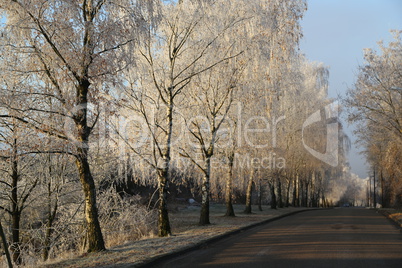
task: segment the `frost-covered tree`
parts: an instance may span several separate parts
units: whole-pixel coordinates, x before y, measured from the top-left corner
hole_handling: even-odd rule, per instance
[[[105,250],[104,242],[98,219],[95,182],[90,169],[89,154],[91,133],[96,124],[102,99],[115,82],[116,73],[132,63],[132,57],[124,52],[124,46],[141,37],[144,29],[150,27],[148,23],[155,23],[154,19],[145,20],[144,17],[156,19],[158,8],[154,1],[114,1],[94,0],[74,1],[60,0],[46,1],[38,0],[32,1],[18,0],[8,1],[2,0],[0,6],[5,15],[6,23],[2,33],[2,46],[8,55],[17,55],[21,64],[17,65],[9,61],[8,69],[15,74],[20,76],[19,80],[25,81],[18,91],[32,101],[29,107],[13,107],[22,114],[15,117],[27,127],[53,137],[70,144],[68,153],[74,155],[78,173],[84,194],[87,237],[87,248],[89,252]],[[49,151],[66,152],[57,148],[45,148]],[[92,112],[89,108],[90,103],[96,107]]]
[[[188,108],[188,112],[185,120],[190,137],[188,144],[181,145],[181,156],[191,159],[194,164],[203,172],[202,188],[202,198],[200,220],[200,225],[209,224],[209,209],[210,181],[212,173],[211,166],[212,158],[216,152],[216,148],[220,143],[223,148],[229,145],[218,142],[222,140],[227,143],[231,133],[227,131],[221,131],[221,127],[226,120],[234,99],[234,91],[238,85],[237,84],[242,71],[242,66],[238,63],[241,59],[237,59],[222,64],[202,74],[193,80],[192,88],[192,92],[188,94],[191,104]]]
[[[392,31],[394,38],[387,46],[379,41],[380,52],[370,49],[366,49],[364,57],[365,61],[364,65],[359,67],[359,74],[354,87],[349,90],[345,103],[349,110],[348,118],[350,122],[357,123],[357,134],[360,142],[365,148],[364,152],[372,167],[371,170],[376,170],[382,184],[383,195],[388,195],[387,201],[382,205],[396,205],[402,203],[401,198],[397,199],[401,192],[401,183],[399,179],[402,171],[401,165],[402,113],[402,75],[401,71],[402,61],[402,50],[401,31]]]
[[[237,56],[237,54],[231,54],[230,43],[227,47],[221,46],[220,40],[224,37],[225,33],[237,25],[243,18],[227,11],[224,1],[179,1],[165,4],[162,9],[162,20],[158,28],[149,28],[148,34],[150,38],[140,44],[136,52],[140,60],[133,68],[128,71],[126,77],[128,86],[124,96],[128,101],[123,101],[123,105],[131,110],[143,119],[146,126],[146,131],[149,135],[149,140],[140,146],[129,146],[132,152],[144,160],[155,170],[158,179],[159,199],[159,213],[158,228],[159,236],[168,236],[171,232],[167,206],[167,192],[169,187],[172,155],[172,151],[177,144],[183,142],[182,137],[185,125],[179,115],[181,106],[188,101],[186,96],[190,84],[196,77]]]

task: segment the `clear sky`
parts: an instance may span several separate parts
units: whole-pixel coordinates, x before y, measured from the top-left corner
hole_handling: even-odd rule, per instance
[[[392,36],[389,32],[390,29],[395,29],[402,30],[402,0],[308,0],[308,9],[302,22],[304,37],[301,43],[301,49],[306,55],[309,60],[322,62],[329,67],[330,72],[329,87],[329,96],[335,98],[339,95],[344,96],[347,89],[353,86],[357,72],[357,67],[363,64],[363,48],[369,48],[378,49],[377,45],[377,41],[382,40],[385,42],[392,40]],[[353,172],[363,178],[368,175],[368,168],[365,164],[365,159],[357,152],[361,150],[352,143],[352,148],[349,154],[349,159]],[[346,128],[346,132],[354,143],[355,139],[352,133],[353,127],[344,122]]]

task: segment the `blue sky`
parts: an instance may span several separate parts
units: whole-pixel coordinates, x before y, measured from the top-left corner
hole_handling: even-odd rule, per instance
[[[347,89],[353,86],[358,65],[363,64],[363,48],[370,48],[377,49],[377,41],[382,40],[385,42],[391,41],[392,36],[389,32],[390,29],[395,29],[402,30],[402,0],[308,0],[308,9],[302,22],[304,37],[300,44],[302,52],[305,53],[309,60],[322,62],[329,67],[330,72],[329,87],[329,96],[335,98],[339,95],[344,96]],[[352,149],[349,155],[349,159],[353,172],[363,178],[368,175],[368,168],[365,164],[365,159],[357,153],[360,149],[353,145]],[[346,132],[354,143],[355,139],[352,133],[353,127],[344,122],[346,128]]]

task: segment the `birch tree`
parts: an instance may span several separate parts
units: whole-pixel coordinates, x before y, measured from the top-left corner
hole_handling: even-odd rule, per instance
[[[88,252],[105,250],[104,242],[98,218],[95,181],[91,172],[89,160],[90,139],[91,133],[97,122],[97,116],[102,97],[107,93],[114,80],[113,75],[131,63],[132,57],[123,53],[121,48],[139,37],[144,27],[146,28],[144,17],[154,17],[157,9],[153,1],[136,2],[124,1],[119,2],[98,0],[72,1],[46,1],[38,0],[34,1],[16,0],[10,1],[2,0],[0,4],[0,9],[6,13],[6,26],[4,36],[10,37],[1,44],[12,54],[17,55],[23,63],[17,66],[9,65],[12,72],[24,76],[26,83],[19,90],[34,101],[32,106],[25,107],[18,119],[30,128],[71,144],[69,153],[75,156],[75,162],[84,194]],[[89,102],[98,107],[92,113],[89,109]],[[53,121],[56,117],[59,122],[69,122],[63,127]],[[52,99],[52,106],[46,106],[44,99]],[[49,152],[61,152],[56,148],[47,148]],[[53,115],[49,121],[49,114]]]
[[[194,91],[190,93],[191,106],[189,108],[192,112],[186,113],[191,116],[186,120],[187,128],[193,139],[190,142],[190,149],[194,152],[189,152],[188,147],[181,146],[181,155],[192,160],[193,163],[202,171],[203,175],[202,186],[202,197],[201,210],[199,224],[204,225],[210,223],[209,218],[209,202],[211,170],[211,159],[214,155],[216,146],[219,145],[218,141],[231,133],[220,133],[221,126],[225,121],[231,107],[235,93],[233,92],[237,85],[242,69],[241,64],[227,62],[215,68],[205,72],[193,80],[194,84],[192,86]],[[201,155],[201,159],[197,159],[196,155]],[[233,62],[241,61],[238,59]]]
[[[381,42],[378,43],[380,51],[378,52],[372,49],[366,49],[364,57],[365,61],[364,65],[359,67],[359,74],[356,82],[353,88],[349,89],[348,94],[344,102],[348,109],[348,119],[350,122],[357,123],[357,134],[359,138],[359,142],[364,146],[364,153],[367,157],[373,169],[380,171],[381,181],[386,184],[388,180],[388,186],[382,189],[388,192],[391,205],[401,204],[402,200],[397,198],[399,193],[402,192],[401,183],[399,179],[401,172],[401,160],[402,118],[402,75],[401,71],[402,61],[402,50],[401,31],[392,31],[394,38],[387,46]]]
[[[42,143],[40,139],[35,133],[31,133],[15,118],[7,116],[8,117],[1,117],[0,126],[0,166],[1,164],[0,172],[1,176],[0,183],[2,185],[0,193],[0,209],[8,215],[10,219],[12,261],[18,265],[22,263],[21,252],[21,234],[23,213],[31,200],[33,190],[38,184],[39,179],[33,175],[31,167],[35,162],[35,158],[29,153],[36,147],[30,144],[34,138],[38,144]],[[14,83],[7,81],[3,75],[9,73],[5,72],[0,76],[0,109],[3,114],[8,114],[14,116],[18,114],[9,108],[15,106],[19,107],[24,106],[24,99],[16,90],[20,84],[18,81]]]
[[[172,153],[173,148],[180,140],[180,136],[183,132],[184,124],[179,124],[179,108],[185,101],[185,95],[190,83],[195,77],[236,56],[229,54],[230,48],[225,49],[221,54],[214,53],[224,32],[234,27],[240,19],[233,14],[228,17],[224,14],[221,18],[221,23],[217,25],[217,18],[213,11],[224,7],[224,2],[180,1],[176,3],[166,3],[163,7],[163,19],[158,29],[149,29],[148,34],[150,38],[141,44],[138,53],[142,61],[138,64],[139,69],[128,72],[126,78],[129,86],[125,94],[128,101],[123,104],[144,120],[149,136],[148,150],[128,145],[132,152],[143,159],[155,170],[158,179],[159,203],[158,236],[170,236],[171,231],[167,207],[167,192],[169,188]]]
[[[21,235],[23,213],[31,200],[31,196],[34,189],[38,184],[39,179],[32,176],[30,171],[30,167],[35,159],[25,154],[27,152],[26,139],[30,135],[19,129],[18,124],[13,124],[9,122],[2,122],[0,125],[2,132],[0,136],[1,153],[0,158],[2,158],[1,165],[1,178],[0,183],[2,187],[0,194],[0,210],[7,213],[11,219],[11,242],[12,261],[18,265],[22,263],[21,254]],[[8,133],[4,130],[8,128]]]

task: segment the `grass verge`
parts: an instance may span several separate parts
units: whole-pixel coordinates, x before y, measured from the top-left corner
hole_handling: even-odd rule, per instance
[[[381,209],[377,209],[378,212],[382,214],[393,222],[401,231],[402,233],[402,214],[401,210],[394,209],[390,208],[383,208]]]
[[[210,210],[210,218],[211,224],[206,226],[201,226],[197,224],[200,211],[200,207],[192,206],[177,205],[171,210],[170,217],[173,235],[169,237],[162,238],[150,236],[137,241],[129,242],[125,244],[113,247],[104,252],[89,254],[85,254],[61,261],[54,260],[50,263],[43,264],[44,267],[80,268],[87,267],[135,267],[146,266],[151,267],[153,262],[159,261],[168,256],[198,247],[226,235],[232,234],[239,230],[246,228],[292,213],[296,213],[305,210],[305,208],[284,208],[275,210],[263,205],[263,211],[258,211],[257,207],[253,207],[253,214],[243,214],[244,205],[234,205],[236,217],[224,217],[225,210],[225,206],[221,204],[212,204]]]

